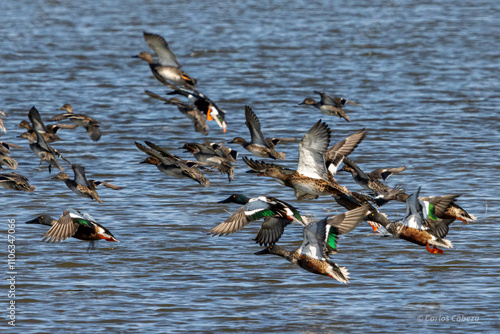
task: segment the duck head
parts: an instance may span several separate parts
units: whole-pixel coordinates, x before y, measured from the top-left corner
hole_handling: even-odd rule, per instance
[[[243,205],[248,203],[249,202],[249,198],[246,196],[242,194],[233,194],[224,200],[217,202],[220,203],[236,203],[241,204]]]

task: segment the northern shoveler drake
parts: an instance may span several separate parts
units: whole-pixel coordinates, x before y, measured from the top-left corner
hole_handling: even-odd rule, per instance
[[[194,88],[196,85],[196,80],[181,70],[180,71],[181,66],[175,55],[170,49],[168,44],[162,36],[144,31],[143,34],[145,40],[151,49],[153,49],[159,58],[159,63],[154,62],[152,55],[144,51],[133,57],[136,57],[147,61],[155,78],[163,84],[168,86],[172,83],[189,88]]]
[[[7,174],[0,174],[0,186],[5,187],[3,188],[21,191],[32,192],[37,188],[29,184],[29,179],[24,176],[14,172],[11,172]]]
[[[284,232],[284,228],[289,224],[293,222],[297,222],[304,226],[307,223],[296,208],[289,204],[276,198],[268,196],[262,196],[251,198],[241,194],[234,194],[219,203],[236,203],[244,205],[226,220],[209,231],[212,236],[221,236],[231,234],[242,229],[251,222],[264,218],[264,221],[255,239],[254,240],[261,245],[267,245],[276,243]]]
[[[56,220],[48,215],[42,215],[32,220],[25,222],[28,224],[39,224],[46,225],[51,227],[44,235],[43,241],[52,242],[59,242],[71,237],[81,240],[90,241],[89,249],[94,248],[94,241],[104,240],[114,242],[118,242],[118,241],[109,230],[95,221],[89,214],[85,213],[81,214],[71,209],[69,209],[64,211],[60,218]]]
[[[29,140],[29,145],[30,149],[34,152],[36,156],[40,158],[40,162],[39,164],[40,166],[44,160],[49,164],[48,169],[51,174],[51,168],[55,167],[62,171],[63,169],[57,160],[56,156],[61,158],[67,162],[71,163],[66,159],[56,150],[49,145],[42,135],[38,131],[34,130],[36,137],[37,143],[32,135],[26,132],[19,136]]]
[[[250,132],[251,137],[251,141],[247,142],[246,140],[241,137],[236,137],[229,143],[234,143],[242,145],[243,147],[254,155],[263,158],[268,158],[285,160],[285,153],[276,151],[274,143],[272,141],[265,138],[261,130],[261,125],[259,119],[253,111],[250,106],[245,106],[245,113],[246,125]]]
[[[358,104],[340,97],[335,97],[333,98],[323,92],[317,91],[313,92],[321,96],[321,100],[318,102],[311,98],[307,98],[301,103],[298,105],[312,105],[318,109],[324,114],[328,115],[337,116],[346,120],[346,121],[350,121],[350,119],[342,108],[346,103],[358,106],[360,105]]]
[[[146,90],[145,93],[149,96],[158,100],[162,101],[166,104],[171,104],[177,106],[179,111],[193,122],[194,127],[196,131],[201,133],[205,135],[209,135],[209,128],[207,124],[207,120],[205,116],[196,106],[182,102],[177,98],[166,99],[155,93]]]
[[[448,206],[444,212],[441,210],[435,210],[436,205],[438,205],[440,196],[432,196],[430,197],[423,197],[419,198],[421,205],[429,211],[429,216],[433,215],[440,219],[454,219],[459,220],[467,224],[476,221],[477,217],[469,213],[457,204],[453,202]]]
[[[210,184],[209,179],[205,177],[201,171],[200,171],[196,162],[186,161],[170,153],[166,150],[150,142],[146,141],[144,142],[150,147],[147,147],[135,141],[136,147],[150,156],[140,163],[146,163],[156,165],[160,171],[168,175],[180,178],[185,177],[192,179],[207,188]]]
[[[468,224],[477,220],[477,217],[469,213],[453,201],[450,204],[445,210],[435,210],[434,207],[439,204],[441,199],[444,196],[432,196],[428,197],[419,197],[418,199],[420,204],[424,209],[429,211],[428,216],[434,216],[439,219],[446,220],[451,219],[455,220],[456,219]],[[397,200],[406,202],[409,197],[405,192],[400,195],[396,196]],[[458,197],[458,195],[447,195],[450,196],[454,196]]]
[[[80,114],[74,114],[71,104],[65,104],[58,110],[62,111],[66,111],[66,113],[59,114],[49,119],[50,122],[59,121],[63,120],[68,119],[72,122],[77,126],[81,126],[85,128],[87,133],[92,140],[96,142],[101,138],[101,132],[99,128],[99,122],[95,119],[86,115]]]
[[[340,267],[335,263],[330,260],[327,251],[329,245],[331,251],[336,251],[337,247],[337,235],[346,233],[354,229],[363,219],[366,215],[368,209],[364,207],[346,212],[330,219],[326,218],[309,224],[304,227],[303,236],[303,243],[300,247],[292,251],[288,251],[277,245],[272,245],[261,251],[255,253],[256,255],[269,254],[274,254],[283,257],[289,261],[312,273],[331,277],[342,283],[349,283],[349,273],[345,267]]]
[[[344,158],[344,166],[339,170],[351,173],[352,176],[355,182],[366,190],[370,191],[375,198],[375,202],[379,207],[388,202],[388,195],[391,190],[387,185],[380,181],[380,177],[385,180],[392,174],[398,174],[406,169],[406,167],[388,168],[379,168],[371,173],[364,173],[361,169],[355,162],[348,158]],[[405,200],[408,196],[402,190],[394,199],[402,198],[402,196],[406,195]]]
[[[204,144],[196,143],[186,143],[182,148],[193,154],[197,161],[201,162],[204,166],[208,166],[217,170],[221,173],[229,175],[228,176],[229,181],[234,180],[234,167],[232,163],[236,161],[238,153],[235,151],[218,144],[206,141]]]
[[[206,115],[207,120],[210,121],[215,120],[218,125],[222,128],[224,133],[226,132],[227,124],[225,120],[225,110],[217,106],[213,101],[203,94],[197,90],[193,89],[179,88],[167,93],[169,95],[177,94],[184,96],[193,101],[192,103],[202,112]]]
[[[455,219],[441,219],[437,218],[438,214],[441,217],[450,205],[459,195],[450,195],[434,197],[434,204],[431,210],[422,206],[418,198],[420,191],[420,187],[416,194],[410,195],[406,201],[407,209],[407,216],[401,221],[396,221],[384,226],[388,232],[399,238],[406,240],[421,246],[426,246],[427,251],[431,253],[444,253],[435,246],[439,246],[449,248],[453,248],[451,241],[443,238],[448,234],[449,226]],[[432,249],[428,246],[433,245]]]
[[[292,172],[288,171],[273,164],[262,162],[255,163],[252,159],[243,159],[249,168],[258,166],[261,170],[253,170],[261,172],[260,176],[268,176],[274,178],[283,185],[293,188],[297,199],[314,199],[320,196],[329,195],[339,193],[349,193],[348,189],[341,186],[329,176],[325,164],[324,156],[329,146],[330,134],[330,130],[327,124],[319,120],[305,135],[301,140],[299,144],[299,157],[297,170]]]
[[[67,174],[62,172],[58,174],[52,179],[65,182],[66,186],[79,196],[86,197],[96,201],[102,204],[102,201],[99,196],[96,190],[97,186],[102,185],[111,189],[116,190],[123,189],[110,183],[93,180],[87,180],[85,173],[85,169],[82,165],[78,164],[72,164],[72,168],[74,172],[74,178],[72,181]]]

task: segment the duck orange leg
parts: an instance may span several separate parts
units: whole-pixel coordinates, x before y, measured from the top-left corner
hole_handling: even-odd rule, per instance
[[[376,227],[376,225],[369,222],[368,222],[371,227],[375,233],[376,231],[377,233],[378,227],[377,225]]]
[[[438,249],[434,244],[432,249],[430,248],[428,243],[427,242],[426,247],[427,251],[434,254],[437,253],[443,253],[443,250],[439,249]]]
[[[440,254],[444,253],[444,251],[440,249],[438,249],[434,244],[433,247],[433,251],[437,252],[435,253],[440,253]]]
[[[208,121],[212,121],[213,119],[213,117],[211,115],[211,109],[212,108],[208,107],[207,114],[207,119]]]

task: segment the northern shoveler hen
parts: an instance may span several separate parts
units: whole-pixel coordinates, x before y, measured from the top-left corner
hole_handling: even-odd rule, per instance
[[[259,120],[257,116],[249,106],[245,106],[245,113],[246,125],[250,131],[251,139],[250,143],[244,139],[240,137],[236,137],[229,143],[234,143],[242,145],[244,148],[256,156],[263,158],[268,158],[285,160],[285,153],[276,151],[275,146],[272,140],[267,140],[264,136],[261,130],[261,125]]]
[[[65,104],[58,110],[62,111],[66,111],[66,113],[59,114],[49,119],[50,122],[59,121],[63,120],[68,119],[72,122],[77,126],[81,126],[85,128],[87,133],[92,140],[96,142],[101,138],[101,132],[99,128],[99,122],[95,119],[83,114],[74,114],[71,104]]]
[[[144,92],[149,96],[158,100],[162,101],[166,104],[171,104],[177,106],[179,111],[193,122],[194,127],[196,132],[197,131],[207,136],[209,132],[209,128],[207,124],[207,120],[205,116],[196,106],[185,103],[176,98],[167,99],[147,90]]]
[[[349,273],[345,267],[340,267],[335,263],[329,260],[327,253],[327,244],[330,244],[330,250],[336,250],[337,246],[337,235],[349,232],[355,228],[363,219],[366,216],[367,210],[366,206],[346,212],[330,219],[325,218],[319,221],[313,222],[304,227],[303,236],[303,243],[300,247],[292,251],[288,251],[277,245],[270,246],[263,250],[256,253],[257,255],[268,254],[274,254],[283,257],[289,261],[312,273],[331,277],[342,283],[349,283]],[[331,230],[334,232],[330,235]]]
[[[449,226],[455,219],[439,219],[437,216],[443,215],[451,203],[460,195],[450,195],[434,197],[434,205],[430,208],[423,207],[418,199],[420,187],[416,194],[410,195],[406,201],[407,209],[407,216],[401,221],[392,222],[384,226],[388,232],[399,238],[406,240],[421,246],[426,246],[427,251],[431,253],[443,253],[443,251],[435,246],[450,248],[454,247],[450,241],[443,238],[448,234]],[[428,246],[433,245],[432,249]]]
[[[225,111],[217,106],[213,101],[199,91],[194,89],[179,88],[167,93],[169,95],[178,94],[186,97],[193,101],[192,103],[202,112],[206,115],[207,120],[210,121],[215,120],[220,127],[222,128],[224,133],[226,132],[227,124],[225,120]]]
[[[318,102],[311,98],[307,98],[301,103],[298,105],[312,105],[318,109],[324,114],[328,115],[337,116],[346,120],[346,121],[350,121],[350,119],[342,108],[346,103],[358,106],[360,105],[358,104],[340,97],[335,97],[333,98],[323,92],[317,91],[313,91],[321,96],[321,100]]]
[[[52,226],[44,235],[43,241],[52,242],[59,242],[71,237],[81,240],[90,241],[89,249],[94,248],[94,241],[104,240],[114,242],[118,242],[118,241],[109,230],[95,221],[89,214],[85,213],[81,214],[71,209],[69,209],[64,211],[60,218],[56,220],[48,215],[42,215],[32,220],[25,222],[28,224],[38,224]]]
[[[198,167],[197,163],[190,161],[186,161],[170,153],[166,150],[150,142],[146,141],[144,142],[150,147],[147,147],[135,141],[136,147],[150,156],[140,163],[147,163],[155,165],[162,172],[168,175],[180,178],[184,177],[192,179],[207,188],[210,184],[209,179],[205,177]]]
[[[238,153],[235,151],[225,147],[219,144],[208,142],[202,144],[198,143],[187,143],[182,147],[192,154],[195,158],[205,166],[218,170],[220,173],[227,174],[229,181],[234,180],[234,167],[232,163],[236,161]]]
[[[259,170],[253,169],[261,172],[260,176],[268,176],[274,178],[284,185],[293,188],[297,199],[314,199],[320,196],[330,195],[338,193],[349,193],[348,189],[341,186],[332,179],[328,174],[325,164],[324,156],[329,146],[330,134],[330,130],[326,124],[319,120],[305,135],[301,140],[299,144],[299,157],[297,170],[292,172],[288,171],[273,164],[262,162],[256,162],[251,159],[243,159],[248,167],[252,169],[258,166]]]
[[[181,66],[177,59],[176,55],[171,51],[167,42],[162,36],[144,31],[143,34],[145,40],[151,49],[153,49],[159,58],[159,63],[154,62],[152,55],[144,51],[133,57],[136,57],[147,61],[154,76],[160,82],[165,85],[171,85],[171,83],[189,88],[194,88],[196,85],[196,80],[181,70],[180,71]]]
[[[380,180],[380,178],[386,180],[391,174],[398,174],[406,169],[406,167],[390,168],[379,168],[368,174],[364,173],[355,162],[348,158],[344,158],[344,165],[339,171],[345,171],[350,173],[356,183],[376,196],[375,201],[379,207],[388,202],[387,196],[391,189]],[[402,196],[406,195],[405,200],[408,196],[402,190],[394,199],[402,198]]]
[[[102,204],[102,201],[99,196],[96,189],[98,185],[102,185],[111,189],[116,190],[123,189],[110,183],[93,180],[87,180],[85,173],[85,168],[81,165],[77,164],[73,164],[72,168],[74,172],[74,178],[72,181],[67,174],[62,172],[58,174],[52,179],[65,182],[66,186],[79,196],[86,197],[96,201]]]
[[[306,225],[306,221],[300,214],[296,208],[289,204],[276,198],[268,196],[262,196],[251,198],[241,194],[234,194],[219,203],[236,203],[244,205],[226,220],[209,231],[212,236],[218,235],[221,236],[230,234],[240,230],[250,223],[264,217],[264,221],[255,239],[254,240],[261,245],[273,244],[277,242],[283,233],[286,226],[293,222],[297,222],[302,225]]]
[[[14,172],[11,172],[7,174],[0,174],[0,186],[5,187],[3,188],[21,191],[32,192],[37,188],[29,184],[29,179],[24,176]]]

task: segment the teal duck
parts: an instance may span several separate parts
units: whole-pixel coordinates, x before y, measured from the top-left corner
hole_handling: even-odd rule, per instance
[[[250,132],[251,137],[251,141],[249,143],[244,139],[240,137],[236,137],[229,143],[234,143],[242,145],[243,147],[254,155],[259,157],[264,158],[278,159],[285,160],[285,153],[276,151],[275,146],[271,138],[270,140],[265,138],[261,130],[261,125],[259,119],[253,111],[251,107],[245,105],[245,113],[246,125]]]
[[[332,177],[337,173],[339,165],[343,162],[345,158],[353,152],[364,139],[367,133],[364,128],[349,136],[338,142],[326,151],[324,155],[325,165],[328,171]]]
[[[42,120],[38,110],[33,106],[28,113],[28,117],[31,122],[31,126],[25,121],[20,123],[18,126],[25,127],[28,131],[32,130],[42,134],[44,138],[48,143],[60,140],[60,137],[56,133],[61,127],[57,125],[50,126],[46,126]]]
[[[35,130],[34,129],[34,133],[37,141],[35,142],[34,136],[28,133],[24,133],[19,137],[25,138],[29,140],[29,146],[35,155],[40,158],[40,166],[44,160],[49,164],[48,169],[50,174],[52,167],[58,168],[61,172],[63,170],[56,157],[59,157],[69,163],[69,161],[63,157],[60,153],[49,145],[42,134]]]
[[[344,98],[336,97],[333,98],[323,92],[317,91],[313,91],[321,96],[321,100],[318,102],[311,98],[307,98],[302,102],[298,105],[312,105],[318,109],[324,114],[328,115],[337,116],[344,119],[349,122],[350,120],[346,113],[342,108],[346,103],[358,106],[360,105]]]
[[[18,162],[14,158],[10,157],[10,148],[12,144],[7,143],[2,141],[0,141],[0,170],[4,170],[2,166],[4,166],[4,165],[10,169],[16,170],[18,166]]]
[[[32,192],[37,188],[29,184],[29,179],[24,176],[14,172],[11,172],[7,174],[0,174],[0,186],[1,186],[7,189],[15,190],[20,191]]]
[[[2,133],[7,133],[2,117],[7,117],[7,113],[2,110],[0,110],[0,137],[1,135],[2,130],[4,132]]]
[[[182,148],[193,154],[196,160],[200,162],[203,166],[207,166],[214,169],[218,170],[220,173],[227,174],[229,181],[234,180],[234,168],[233,164],[236,160],[238,153],[235,151],[218,144],[207,141],[203,143],[186,143]]]
[[[52,122],[68,119],[77,126],[76,127],[80,126],[84,128],[91,139],[96,142],[101,138],[101,132],[99,128],[99,122],[95,119],[86,115],[82,114],[74,114],[71,104],[65,104],[58,110],[62,111],[66,111],[66,113],[59,114],[48,120]]]
[[[205,187],[209,187],[210,183],[209,179],[205,177],[198,167],[197,162],[186,161],[172,154],[165,149],[160,147],[157,145],[147,141],[144,142],[150,147],[147,147],[137,142],[135,142],[138,149],[149,155],[150,156],[141,162],[155,165],[160,171],[167,175],[179,178],[188,178],[192,179]]]
[[[355,162],[348,158],[345,158],[343,162],[344,164],[340,171],[350,172],[355,182],[363,188],[371,193],[375,197],[375,201],[378,206],[382,206],[391,199],[400,199],[405,198],[401,201],[406,201],[407,195],[402,191],[398,193],[396,197],[388,196],[391,190],[387,185],[380,181],[381,178],[385,180],[392,174],[398,174],[406,169],[406,167],[388,168],[379,168],[371,173],[364,173],[361,169]]]
[[[85,173],[85,169],[82,165],[78,164],[72,164],[72,168],[74,172],[74,178],[72,181],[67,174],[62,172],[58,173],[53,179],[59,181],[64,181],[67,187],[79,196],[86,197],[101,203],[103,202],[100,198],[97,192],[96,187],[101,184],[111,189],[118,190],[122,188],[105,182],[103,182],[92,180],[87,180]]]

